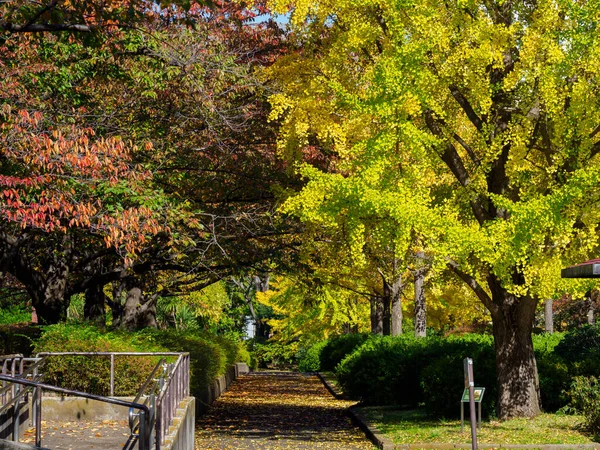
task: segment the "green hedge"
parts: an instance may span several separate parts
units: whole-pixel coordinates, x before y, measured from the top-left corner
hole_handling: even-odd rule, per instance
[[[325,340],[316,343],[309,348],[300,356],[299,361],[298,368],[300,372],[317,372],[321,370],[321,354],[324,348],[329,342]]]
[[[234,362],[241,361],[249,362],[249,356],[242,344],[226,337],[172,330],[163,331],[148,329],[135,333],[109,332],[87,325],[54,325],[45,327],[41,337],[36,343],[35,352],[64,352],[69,351],[114,352],[154,351],[159,352],[190,352],[191,390],[192,394],[201,392],[226,371],[227,367]],[[44,370],[46,379],[49,383],[68,388],[104,395],[109,395],[110,369],[108,358],[68,357],[52,357]],[[132,395],[137,391],[159,359],[151,357],[117,357],[115,361],[115,395]]]
[[[412,408],[424,406],[430,415],[456,417],[460,411],[458,403],[464,387],[463,362],[465,357],[473,358],[476,385],[486,387],[485,399],[483,403],[484,414],[494,415],[497,392],[497,383],[493,339],[490,335],[469,334],[444,338],[434,336],[420,339],[409,336],[390,337],[372,336],[343,359],[336,369],[338,380],[346,394],[367,404],[394,404]],[[567,392],[574,375],[600,375],[600,352],[596,355],[595,350],[584,351],[585,357],[577,356],[577,336],[583,333],[590,349],[595,349],[595,340],[589,331],[576,331],[564,337],[560,334],[534,336],[534,347],[536,354],[542,400],[545,411],[555,411],[568,402]],[[565,339],[569,347],[571,361],[564,360],[560,352],[561,347],[566,352]]]

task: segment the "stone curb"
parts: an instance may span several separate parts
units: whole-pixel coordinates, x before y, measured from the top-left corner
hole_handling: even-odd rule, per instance
[[[247,363],[235,363],[227,369],[226,373],[215,380],[211,385],[201,392],[192,392],[190,393],[196,397],[196,416],[200,416],[208,410],[211,404],[227,390],[229,386],[239,375],[248,373],[249,369]]]
[[[380,432],[356,407],[352,407],[347,410],[347,414],[351,419],[365,434],[370,441],[378,448],[382,450],[394,450],[395,446],[393,442],[382,434]],[[317,372],[316,374],[323,383],[327,390],[337,399],[344,397],[337,387],[331,384],[321,373]]]
[[[464,449],[472,449],[472,444],[430,443],[395,444],[381,433],[372,422],[370,422],[358,407],[352,407],[348,409],[348,414],[355,424],[364,431],[366,435],[373,443],[378,448],[382,450],[422,450],[426,449],[437,450]],[[589,449],[600,450],[600,444],[525,444],[521,445],[515,444],[478,444],[478,449],[522,449],[555,450],[585,450]],[[341,392],[333,385],[320,373],[316,371],[316,374],[330,393],[338,399],[342,397]]]

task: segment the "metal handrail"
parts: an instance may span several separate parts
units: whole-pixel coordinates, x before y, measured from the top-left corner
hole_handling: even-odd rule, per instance
[[[4,375],[0,375],[0,380],[27,386],[38,389],[38,396],[41,396],[41,389],[50,391],[99,401],[107,403],[136,409],[140,411],[140,422],[139,445],[140,450],[145,450],[150,448],[150,408],[145,405],[137,403],[114,398],[104,397],[98,395],[62,388],[39,382]],[[41,402],[36,403],[39,409],[36,414],[36,446],[41,446]]]
[[[166,360],[163,357],[156,365],[144,383],[140,388],[136,396],[133,401],[135,403],[139,403],[140,399],[145,393],[150,384],[154,381],[154,385],[153,385],[151,390],[143,404],[147,405],[149,401],[149,397],[159,384],[158,380],[154,379],[157,373],[161,368],[163,368]],[[136,418],[140,419],[134,414],[132,409],[130,409],[129,414],[129,425],[132,435],[136,430],[139,423],[135,423]],[[152,405],[150,410],[152,415],[150,418],[150,422],[152,423],[155,417],[154,409]]]

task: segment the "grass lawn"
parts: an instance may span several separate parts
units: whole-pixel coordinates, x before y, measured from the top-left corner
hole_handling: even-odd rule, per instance
[[[589,444],[594,443],[593,437],[580,430],[579,425],[582,421],[581,416],[572,416],[552,414],[543,414],[533,419],[518,419],[502,422],[493,420],[489,421],[483,421],[481,429],[478,433],[478,442],[490,444]],[[465,444],[470,442],[470,424],[466,420],[464,433],[460,433],[460,420],[439,420],[428,418],[421,410],[398,410],[382,407],[365,407],[360,409],[380,431],[397,444],[428,443],[442,443]],[[468,412],[465,407],[466,417]]]

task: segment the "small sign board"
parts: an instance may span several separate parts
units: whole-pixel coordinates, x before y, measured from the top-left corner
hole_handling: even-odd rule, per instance
[[[485,390],[485,388],[481,387],[475,387],[474,390],[474,402],[477,403],[481,403],[482,401]],[[468,403],[469,401],[469,389],[465,387],[462,397],[461,402],[465,402]]]

